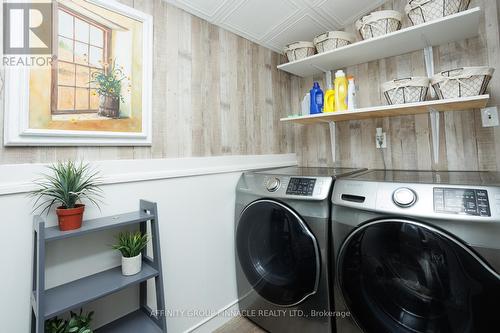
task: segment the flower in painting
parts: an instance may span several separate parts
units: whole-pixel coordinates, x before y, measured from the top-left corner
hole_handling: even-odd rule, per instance
[[[122,87],[122,81],[127,78],[127,77],[121,67],[117,67],[115,61],[112,61],[112,67],[108,69],[105,64],[105,71],[97,71],[92,73],[92,78],[91,83],[96,83],[96,91],[99,96],[106,96],[111,97],[115,99],[120,99],[123,103],[124,99],[121,93]]]

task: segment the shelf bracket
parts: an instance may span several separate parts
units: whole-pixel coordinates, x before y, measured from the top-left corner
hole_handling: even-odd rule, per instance
[[[335,166],[336,162],[336,123],[332,121],[330,121],[329,124],[330,134],[331,146],[332,156],[333,166]]]
[[[434,165],[439,163],[440,137],[440,129],[439,125],[440,119],[440,113],[433,108],[429,108],[429,114],[431,125],[432,139],[433,145],[433,149]],[[424,48],[424,58],[427,76],[430,78],[434,75],[434,61],[433,46],[428,46]],[[436,96],[434,90],[430,88],[430,93],[433,100]]]
[[[434,65],[433,48],[432,46],[428,46],[424,48],[424,58],[427,76],[427,77],[431,78],[434,74]],[[433,89],[429,89],[432,98],[435,98],[435,93]]]
[[[433,108],[429,108],[429,115],[431,123],[432,138],[433,146],[433,151],[434,163],[437,164],[439,163],[440,137],[440,129],[439,125],[440,119],[440,113],[434,109]]]

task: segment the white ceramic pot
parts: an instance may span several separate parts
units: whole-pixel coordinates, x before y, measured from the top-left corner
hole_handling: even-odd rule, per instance
[[[122,274],[126,276],[134,275],[140,272],[142,267],[142,253],[140,253],[140,254],[134,257],[127,258],[122,256]]]

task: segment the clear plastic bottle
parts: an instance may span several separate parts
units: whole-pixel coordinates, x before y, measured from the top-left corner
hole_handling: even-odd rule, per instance
[[[356,88],[353,76],[348,76],[348,94],[347,98],[348,110],[354,110],[357,108],[356,97]]]

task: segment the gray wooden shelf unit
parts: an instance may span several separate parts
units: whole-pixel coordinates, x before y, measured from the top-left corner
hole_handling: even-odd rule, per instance
[[[165,316],[151,316],[152,310],[147,304],[147,280],[155,278],[157,313],[164,314],[164,297],[158,224],[157,207],[156,203],[141,200],[139,211],[105,217],[84,221],[82,227],[77,230],[62,232],[57,226],[46,228],[44,220],[39,216],[34,216],[33,235],[34,249],[32,291],[31,301],[32,310],[31,333],[44,333],[45,320],[61,314],[69,310],[76,309],[92,301],[119,291],[130,286],[139,285],[140,291],[140,308],[96,330],[96,333],[108,332],[125,333],[131,332],[152,333],[167,333]],[[147,255],[146,249],[143,250],[143,265],[141,273],[131,276],[122,276],[120,267],[116,267],[45,290],[45,243],[55,241],[133,224],[139,224],[141,232],[146,232],[148,220],[151,224],[151,235],[153,254],[152,258]]]

